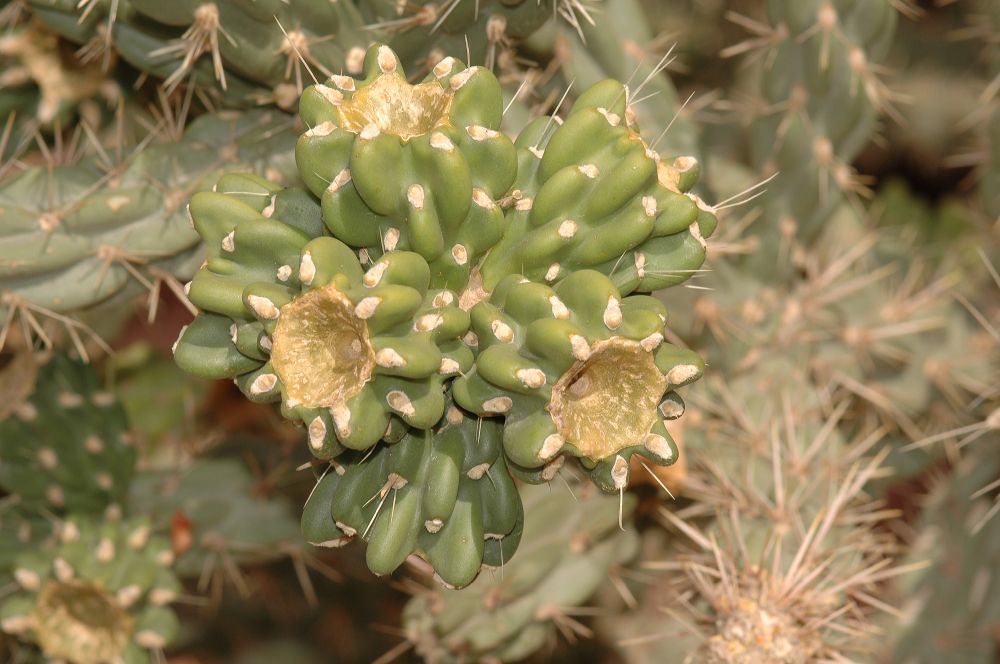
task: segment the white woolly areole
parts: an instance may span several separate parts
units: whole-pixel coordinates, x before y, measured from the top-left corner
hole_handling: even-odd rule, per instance
[[[455,359],[444,357],[441,361],[438,372],[443,375],[448,375],[458,373],[460,369],[459,363]]]
[[[490,467],[490,463],[483,463],[469,469],[466,474],[470,479],[477,480],[481,479],[488,471]]]
[[[373,296],[364,298],[355,306],[355,315],[364,320],[371,318],[374,314],[381,302],[381,298]]]
[[[379,136],[381,132],[377,125],[373,123],[369,123],[369,124],[365,126],[359,134],[359,138],[363,140],[371,140]]]
[[[329,80],[338,88],[345,91],[354,91],[356,88],[355,81],[352,77],[343,75],[332,75]]]
[[[147,525],[138,527],[130,533],[127,539],[127,543],[130,548],[134,550],[140,550],[145,547],[148,542],[150,533],[150,529]]]
[[[39,589],[41,580],[38,574],[31,570],[24,568],[19,568],[14,570],[14,576],[15,580],[20,587],[27,591],[35,591]]]
[[[271,300],[265,297],[256,295],[248,295],[248,304],[258,317],[268,320],[276,320],[280,314],[279,310]]]
[[[346,438],[351,434],[350,423],[352,414],[346,404],[341,403],[330,408],[330,412],[334,422],[338,435],[342,438]]]
[[[471,67],[452,76],[449,83],[451,88],[457,91],[467,83],[476,73],[478,68],[476,67]]]
[[[451,305],[454,301],[454,295],[448,291],[441,291],[435,295],[432,302],[433,306],[439,308]]]
[[[398,244],[400,236],[400,231],[396,228],[388,228],[383,236],[383,244],[385,251],[393,251]]]
[[[443,59],[433,67],[433,73],[438,78],[443,78],[452,72],[455,64],[455,59],[449,55]]]
[[[609,297],[608,303],[603,315],[604,324],[610,329],[616,329],[621,326],[623,319],[619,301],[613,297]]]
[[[269,204],[261,211],[262,216],[266,218],[271,218],[275,209],[276,201],[276,195],[271,195]]]
[[[511,343],[514,339],[514,331],[508,324],[498,319],[491,322],[491,328],[494,335],[498,340],[504,343]]]
[[[110,539],[105,537],[100,540],[95,550],[95,556],[99,562],[106,564],[112,561],[115,556],[115,548],[113,543]]]
[[[646,435],[643,441],[643,445],[651,452],[662,459],[669,460],[673,458],[673,451],[667,440],[662,436],[651,433]]]
[[[37,453],[37,458],[41,466],[46,469],[51,470],[55,468],[59,462],[57,454],[50,448],[40,448]]]
[[[415,415],[416,411],[411,401],[407,395],[401,391],[394,390],[387,393],[386,400],[390,407],[406,416],[411,417]]]
[[[468,250],[463,244],[455,244],[451,250],[452,257],[458,265],[465,265],[468,261]]]
[[[279,281],[285,282],[291,277],[292,271],[291,266],[287,265],[283,265],[278,268],[276,275]]]
[[[345,59],[345,63],[347,71],[353,74],[360,74],[363,69],[363,63],[366,52],[364,48],[359,46],[351,48],[348,52]]]
[[[338,190],[351,181],[352,177],[350,169],[341,169],[327,187],[326,191],[329,193],[336,193]]]
[[[141,647],[150,650],[155,650],[162,649],[166,644],[166,639],[161,635],[149,629],[139,631],[135,634],[134,639],[135,643]]]
[[[155,606],[162,606],[171,603],[177,599],[177,594],[174,590],[166,588],[155,588],[150,591],[148,595],[149,603]]]
[[[493,200],[487,192],[481,188],[473,188],[472,199],[475,204],[480,207],[486,209],[492,209],[495,205]]]
[[[301,258],[299,268],[299,280],[306,285],[311,285],[315,277],[317,269],[310,252],[306,251]]]
[[[478,347],[479,343],[478,337],[473,331],[469,331],[462,337],[462,341],[468,346],[473,347]]]
[[[546,382],[546,376],[540,369],[534,368],[522,368],[515,372],[516,377],[528,388],[535,389],[542,387]]]
[[[522,198],[515,203],[515,209],[518,211],[530,211],[533,206],[533,198]]]
[[[697,376],[699,372],[699,367],[689,364],[683,365],[678,365],[669,370],[666,376],[668,382],[672,385],[678,385],[691,380]]]
[[[328,103],[334,106],[339,106],[344,99],[344,97],[341,92],[323,84],[317,84],[313,87],[319,95]]]
[[[425,192],[423,187],[418,184],[412,184],[407,191],[407,199],[411,206],[417,210],[423,210],[425,199]]]
[[[308,130],[303,135],[308,138],[320,137],[324,137],[329,135],[334,132],[337,128],[335,124],[329,121],[325,121]]]
[[[559,456],[547,464],[543,469],[541,475],[545,481],[552,481],[566,461],[564,456]]]
[[[72,567],[67,561],[62,558],[56,558],[53,562],[53,570],[58,580],[65,582],[71,580],[74,576],[75,573]]]
[[[445,523],[440,519],[433,519],[431,520],[426,520],[424,524],[425,528],[428,532],[433,534],[439,532]]]
[[[599,107],[596,111],[601,114],[607,121],[610,126],[615,127],[619,125],[621,121],[621,117],[605,108]]]
[[[570,312],[566,306],[558,296],[553,295],[548,298],[550,305],[553,317],[557,319],[564,320],[568,319],[570,316]]]
[[[644,253],[638,251],[634,253],[634,262],[636,270],[636,274],[637,278],[642,279],[645,277],[645,273],[646,257]]]
[[[321,417],[315,416],[308,426],[308,438],[310,447],[315,450],[320,450],[323,446],[327,432],[327,428],[325,423]]]
[[[664,342],[664,336],[660,333],[653,333],[640,341],[640,347],[647,352],[652,352]]]
[[[544,150],[540,149],[535,146],[529,146],[528,151],[538,159],[542,159],[544,156]]]
[[[449,152],[453,151],[455,147],[451,140],[444,134],[440,132],[435,132],[430,139],[430,144],[432,148]]]
[[[546,461],[556,455],[562,448],[565,443],[564,438],[560,435],[556,433],[549,435],[544,439],[543,444],[538,454],[539,460]]]
[[[363,284],[367,287],[373,287],[379,284],[384,274],[388,268],[388,263],[384,261],[379,261],[372,266],[365,274],[363,278]]]
[[[380,69],[383,73],[387,74],[395,72],[397,68],[397,61],[392,51],[386,46],[380,46],[378,50],[377,61]]]
[[[103,451],[105,446],[103,441],[95,435],[90,435],[85,439],[84,444],[85,450],[93,454],[97,454]]]
[[[659,406],[659,410],[665,419],[675,419],[684,414],[684,406],[680,401],[668,398],[663,401]]]
[[[227,252],[235,252],[234,231],[232,231],[223,238],[221,245],[223,250]]]
[[[507,412],[512,408],[513,402],[509,397],[501,396],[485,401],[482,406],[482,410],[487,413],[502,414]]]
[[[657,200],[652,196],[644,196],[642,199],[642,206],[646,216],[651,218],[655,217],[658,209]]]
[[[577,223],[573,220],[567,219],[562,222],[558,228],[558,233],[560,237],[567,239],[574,237],[578,229]]]
[[[574,334],[575,335],[570,335],[570,341],[573,357],[579,361],[586,361],[591,356],[591,350],[587,341],[583,336]]]
[[[135,584],[131,584],[120,589],[116,594],[116,599],[119,605],[125,608],[131,607],[141,597],[142,593],[141,587]]]
[[[591,179],[594,179],[598,177],[600,172],[597,166],[593,164],[585,164],[579,166],[578,169],[582,174]]]
[[[443,324],[445,318],[440,314],[432,313],[423,315],[417,318],[414,324],[414,330],[422,332],[432,331]]]
[[[467,127],[466,126],[466,131],[473,140],[478,141],[483,141],[489,139],[497,138],[501,134],[497,131],[476,125],[472,125]]]
[[[551,282],[558,278],[561,268],[560,264],[556,262],[550,265],[545,274],[544,278],[547,282]]]
[[[446,418],[449,423],[456,426],[462,423],[464,417],[462,413],[458,408],[454,406],[450,406],[446,413]]]
[[[697,222],[695,222],[690,225],[688,229],[691,234],[695,239],[702,247],[703,249],[707,249],[707,242],[703,237],[701,233],[700,228]]]
[[[621,455],[617,455],[613,464],[611,474],[615,489],[622,490],[627,486],[628,480],[628,464]]]
[[[391,368],[402,367],[406,365],[406,361],[395,349],[389,348],[384,348],[375,353],[375,362],[380,366],[386,368]]]
[[[266,373],[268,374],[262,374],[255,378],[250,387],[251,394],[258,395],[266,393],[272,390],[277,383],[277,378],[276,374]]]

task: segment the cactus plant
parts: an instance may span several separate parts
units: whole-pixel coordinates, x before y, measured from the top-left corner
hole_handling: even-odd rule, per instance
[[[0,225],[3,229],[0,265],[0,314],[4,321],[0,329],[7,330],[18,314],[47,340],[37,320],[49,318],[64,324],[69,334],[79,341],[81,324],[68,315],[104,302],[117,295],[130,293],[137,284],[151,290],[164,281],[182,295],[178,279],[191,275],[202,258],[197,235],[190,227],[184,208],[188,195],[212,186],[225,165],[270,163],[266,171],[278,179],[290,153],[288,117],[268,112],[247,112],[203,116],[192,122],[180,141],[136,149],[119,164],[106,164],[107,154],[84,159],[77,164],[31,167],[6,179],[0,188]]]
[[[175,635],[178,625],[177,617],[168,606],[177,596],[180,586],[170,567],[174,557],[166,541],[151,535],[149,525],[140,520],[102,521],[71,519],[63,523],[59,532],[59,543],[52,548],[29,552],[17,561],[13,574],[19,588],[0,605],[0,629],[37,645],[48,658],[79,664],[100,664],[117,661],[141,663],[151,661],[150,651],[160,651]]]
[[[513,469],[520,477],[536,481],[550,479],[563,461],[562,453],[579,457],[599,487],[607,491],[620,491],[627,485],[629,456],[637,452],[661,465],[676,461],[677,450],[662,422],[683,413],[682,401],[672,390],[700,378],[704,366],[701,358],[692,352],[664,342],[665,307],[649,295],[623,298],[608,278],[596,271],[583,270],[572,273],[553,288],[511,276],[500,284],[489,301],[480,302],[472,309],[472,330],[478,350],[475,369],[456,380],[453,390],[457,404],[482,416],[504,416],[504,448]]]
[[[481,67],[467,67],[451,57],[440,61],[421,84],[409,85],[397,56],[388,46],[376,44],[367,51],[362,80],[339,76],[305,90],[300,106],[302,117],[309,129],[300,139],[296,153],[300,172],[309,189],[322,200],[324,221],[334,236],[350,245],[364,249],[374,258],[384,251],[401,250],[417,252],[430,264],[433,287],[461,291],[472,267],[499,240],[505,222],[496,200],[505,194],[515,177],[516,163],[512,142],[499,129],[502,110],[501,88],[493,74]]]
[[[302,190],[276,188],[260,178],[236,174],[222,178],[217,192],[200,193],[192,199],[191,211],[195,226],[206,241],[209,260],[190,284],[190,300],[205,312],[183,331],[174,349],[180,366],[201,376],[234,378],[251,401],[280,402],[285,415],[308,426],[310,450],[318,457],[330,460],[346,448],[368,449],[386,434],[392,416],[422,430],[434,426],[444,413],[443,381],[472,365],[472,352],[459,341],[468,328],[468,315],[457,308],[457,298],[447,290],[430,290],[431,273],[425,260],[413,252],[389,251],[364,272],[356,254],[344,244],[322,233],[319,206]]]
[[[438,578],[450,587],[466,586],[479,574],[481,566],[498,567],[511,559],[518,545],[522,521],[521,501],[502,454],[500,427],[496,422],[476,419],[451,405],[439,426],[432,430],[408,432],[398,443],[381,444],[372,454],[357,452],[337,458],[323,471],[304,509],[302,525],[306,540],[321,546],[342,546],[357,536],[368,541],[366,556],[369,568],[377,574],[390,574],[411,554],[417,553],[428,561]]]
[[[522,274],[533,281],[552,283],[579,269],[595,269],[610,277],[623,294],[654,291],[684,282],[703,265],[707,238],[713,234],[718,223],[712,208],[690,192],[700,171],[696,159],[682,156],[669,165],[641,138],[635,125],[628,90],[622,83],[608,79],[591,87],[577,99],[564,123],[542,118],[531,123],[518,135],[518,177],[505,203],[507,227],[501,241],[487,257],[480,270],[477,287],[489,294],[507,274]]]

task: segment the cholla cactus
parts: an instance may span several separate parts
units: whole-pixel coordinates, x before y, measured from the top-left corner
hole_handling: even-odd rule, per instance
[[[636,295],[623,298],[608,278],[596,271],[580,270],[560,281],[554,289],[513,275],[499,285],[492,298],[476,305],[471,312],[478,353],[475,369],[454,383],[455,400],[463,407],[484,417],[504,416],[504,449],[518,475],[534,481],[550,480],[564,461],[563,453],[579,457],[599,487],[607,491],[622,491],[628,482],[628,459],[636,451],[661,465],[675,462],[678,451],[662,423],[683,413],[683,403],[673,390],[700,378],[705,365],[697,354],[664,342],[665,307],[652,297]]]
[[[503,215],[496,202],[510,187],[516,172],[515,150],[509,138],[499,131],[502,109],[501,87],[489,69],[466,66],[451,57],[440,61],[424,81],[414,86],[407,82],[398,56],[387,46],[376,44],[367,51],[362,79],[338,76],[306,90],[300,104],[301,114],[309,130],[300,138],[296,153],[301,176],[313,194],[322,199],[324,221],[335,237],[376,257],[383,251],[404,250],[419,253],[431,266],[432,286],[462,290],[471,269],[503,234]]]
[[[214,378],[233,377],[251,401],[280,402],[286,415],[308,426],[310,450],[320,458],[331,459],[345,448],[368,449],[385,434],[392,416],[422,430],[434,426],[444,413],[443,383],[448,377],[471,367],[472,354],[459,340],[468,329],[468,314],[458,309],[456,296],[447,290],[430,290],[431,274],[426,261],[414,252],[387,252],[365,272],[354,252],[339,240],[317,234],[320,206],[295,190],[281,190],[248,176],[225,177],[218,192],[205,192],[193,198],[190,208],[195,226],[206,240],[209,260],[194,279],[189,290],[191,301],[205,311],[182,333],[173,351],[180,365],[191,372]]]
[[[47,658],[79,664],[105,664],[109,662],[141,663],[151,661],[150,652],[159,652],[174,636],[178,626],[176,616],[167,605],[177,597],[179,584],[172,571],[173,554],[167,541],[151,536],[149,526],[141,520],[99,521],[72,518],[61,525],[58,545],[26,554],[16,562],[13,574],[19,590],[0,604],[0,629],[37,645]]]
[[[322,473],[304,509],[302,524],[305,539],[320,546],[339,547],[359,536],[368,542],[366,555],[369,568],[376,574],[391,574],[414,552],[422,557],[432,566],[436,577],[451,588],[469,585],[483,566],[498,568],[511,559],[520,540],[523,515],[520,498],[507,468],[501,444],[500,426],[495,422],[477,419],[451,405],[438,427],[428,431],[410,431],[398,442],[381,445],[371,453],[353,453],[339,457]]]

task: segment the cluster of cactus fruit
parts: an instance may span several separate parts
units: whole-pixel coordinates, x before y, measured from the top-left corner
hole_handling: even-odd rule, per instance
[[[1000,309],[997,305],[998,25],[996,0],[917,8],[906,0],[742,0],[720,3],[583,0],[302,1],[13,0],[0,5],[0,419],[0,659],[91,664],[158,661],[180,631],[173,601],[206,592],[219,607],[229,587],[250,598],[264,568],[289,559],[307,602],[323,604],[306,569],[337,577],[327,563],[361,555],[372,574],[396,577],[413,596],[402,611],[402,641],[382,662],[409,649],[428,662],[516,662],[565,640],[595,636],[623,662],[795,663],[811,661],[992,662],[1000,613],[992,591],[1000,518],[994,439],[1000,427]],[[133,303],[144,293],[150,321],[165,307],[173,348],[142,389],[178,392],[179,372],[216,381],[172,428],[180,450],[143,433],[143,404],[99,357],[134,336]],[[918,153],[922,176],[974,165],[960,191],[931,202],[903,186],[868,179],[884,149],[876,135],[905,114],[888,135]],[[887,65],[903,64],[905,88],[920,91],[927,62],[957,100],[944,112],[921,94],[905,105]],[[243,425],[289,441],[282,464],[238,437],[219,443]],[[724,88],[683,103],[675,85]],[[716,230],[720,212],[758,200]],[[944,46],[925,46],[929,30],[955,37]],[[301,618],[283,596],[268,610]],[[184,622],[185,650],[200,629]],[[697,128],[699,114],[722,122]],[[975,140],[967,155],[948,152]]]
[[[678,452],[662,422],[681,415],[684,404],[674,390],[699,378],[705,365],[696,354],[665,342],[666,308],[645,292],[682,282],[701,266],[716,221],[711,208],[689,193],[698,175],[693,157],[664,162],[641,138],[630,114],[628,88],[611,80],[582,94],[565,120],[539,119],[523,129],[516,145],[500,129],[503,106],[500,84],[489,70],[445,57],[420,84],[409,83],[393,49],[377,43],[368,50],[360,79],[337,75],[304,91],[300,109],[306,128],[296,147],[297,165],[308,190],[281,188],[257,177],[233,173],[190,200],[191,219],[206,245],[207,259],[187,291],[202,313],[181,334],[173,351],[182,368],[210,378],[233,378],[249,400],[280,403],[282,414],[306,427],[311,453],[326,466],[308,503],[303,524],[309,541],[336,546],[360,534],[368,543],[368,564],[376,574],[392,573],[414,551],[428,559],[444,583],[464,587],[486,566],[510,559],[517,545],[521,507],[512,480],[551,481],[568,456],[578,457],[597,485],[610,493],[626,488],[629,457],[637,451],[657,464],[672,464]],[[394,507],[389,518],[380,511],[390,495]]]

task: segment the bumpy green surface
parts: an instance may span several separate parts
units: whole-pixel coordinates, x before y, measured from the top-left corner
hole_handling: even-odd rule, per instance
[[[871,138],[885,104],[890,102],[878,67],[890,47],[897,20],[897,10],[891,0],[771,0],[767,3],[768,21],[775,35],[767,58],[760,89],[762,105],[768,109],[753,125],[751,147],[754,161],[770,173],[777,171],[780,175],[768,186],[767,205],[768,228],[776,231],[791,224],[810,242],[821,229],[824,222],[843,201],[845,193],[857,192],[850,165]]]
[[[275,187],[262,179],[247,175],[224,176],[215,192],[202,192],[192,199],[190,208],[195,227],[204,239],[209,260],[192,281],[188,296],[204,312],[180,334],[174,356],[183,369],[210,378],[233,377],[248,399],[259,402],[281,402],[283,414],[308,426],[310,450],[320,458],[331,459],[346,448],[363,450],[372,446],[385,434],[393,415],[412,427],[428,429],[444,415],[443,381],[473,365],[472,351],[459,341],[468,329],[469,318],[450,291],[429,289],[431,274],[425,261],[414,252],[387,252],[364,272],[356,254],[342,242],[323,235],[319,206],[305,191]]]
[[[520,661],[554,638],[557,621],[585,603],[607,577],[611,568],[629,561],[636,553],[639,539],[630,524],[624,532],[618,530],[619,500],[594,492],[589,486],[576,486],[574,495],[563,487],[527,486],[522,491],[525,509],[524,533],[517,557],[492,574],[483,574],[468,588],[461,591],[441,590],[433,594],[421,594],[407,604],[403,617],[406,636],[427,661],[442,663],[492,661],[507,662]],[[631,495],[623,506],[627,515],[635,505]]]
[[[60,530],[60,542],[55,546],[26,554],[17,560],[14,573],[17,590],[0,604],[0,629],[26,641],[36,643],[48,658],[78,664],[103,664],[110,662],[137,664],[151,661],[150,651],[158,651],[175,636],[178,626],[177,617],[167,605],[176,598],[181,587],[170,568],[174,558],[167,541],[151,536],[148,524],[141,520],[97,522],[74,518],[63,523]]]
[[[498,241],[504,229],[503,213],[495,201],[506,193],[514,179],[517,163],[513,143],[499,130],[502,112],[501,88],[495,76],[483,67],[467,67],[451,57],[441,61],[420,85],[408,84],[396,54],[388,47],[376,44],[368,50],[361,80],[338,76],[306,90],[299,105],[302,118],[309,129],[300,139],[296,153],[300,173],[310,190],[322,200],[324,221],[335,237],[376,257],[381,251],[404,250],[418,253],[431,265],[432,286],[461,290],[480,257]]]
[[[457,404],[484,417],[504,416],[504,449],[516,474],[530,481],[550,480],[563,461],[562,454],[580,457],[595,482],[606,491],[621,490],[627,483],[628,459],[637,452],[661,465],[676,462],[677,450],[662,421],[680,416],[684,404],[672,390],[700,378],[705,364],[697,354],[664,342],[665,307],[657,299],[639,295],[623,298],[608,277],[591,270],[577,271],[551,288],[513,275],[500,283],[490,300],[478,303],[470,313],[478,354],[475,368],[455,381],[453,391]]]
[[[204,116],[192,122],[178,142],[154,145],[135,152],[110,171],[104,160],[90,157],[72,165],[30,167],[0,184],[0,290],[7,298],[0,307],[0,316],[11,306],[40,307],[53,312],[69,312],[95,305],[139,283],[151,284],[161,275],[189,276],[201,260],[198,236],[191,227],[184,206],[192,193],[211,188],[223,168],[251,167],[279,178],[293,173],[286,155],[290,153],[291,125],[288,117],[275,112],[225,113]]]
[[[29,509],[69,510],[75,513],[96,513],[124,498],[134,471],[136,452],[130,437],[124,411],[111,394],[102,390],[96,371],[91,367],[57,354],[39,369],[33,394],[0,423],[0,488],[18,496],[19,504]]]
[[[174,519],[179,519],[191,533],[191,547],[179,553],[175,567],[178,574],[185,576],[203,576],[208,565],[219,564],[220,555],[239,564],[254,564],[279,558],[300,548],[300,538],[296,521],[289,504],[282,500],[260,495],[255,478],[242,462],[235,458],[201,459],[190,465],[176,470],[146,471],[137,474],[131,485],[128,506],[133,513],[148,515],[156,529],[168,529]]]
[[[480,271],[485,291],[492,291],[506,274],[523,274],[536,282],[554,282],[579,269],[595,269],[610,277],[624,295],[636,291],[649,292],[687,281],[704,263],[707,239],[718,224],[713,209],[689,192],[697,180],[699,169],[697,161],[687,156],[666,164],[642,139],[627,106],[630,99],[623,83],[607,79],[591,87],[576,100],[565,122],[540,118],[529,124],[518,136],[518,172],[512,193],[504,200],[507,227],[501,242],[489,253]]]
[[[483,566],[499,567],[512,558],[520,540],[523,515],[520,498],[508,471],[502,450],[500,425],[496,422],[475,418],[452,406],[434,431],[410,431],[398,442],[380,445],[373,454],[356,452],[343,455],[323,472],[304,509],[302,528],[307,540],[319,546],[340,546],[359,536],[367,541],[367,564],[375,574],[391,574],[414,552],[429,561],[438,579],[450,587],[464,587],[474,580]]]
[[[103,57],[103,50],[110,48],[130,64],[172,84],[189,81],[205,88],[224,88],[227,101],[247,105],[263,95],[290,109],[311,73],[319,77],[342,71],[353,60],[360,60],[359,53],[351,51],[362,48],[367,40],[360,28],[362,20],[352,2],[256,0],[177,1],[131,0],[80,2],[76,0],[30,0],[31,11],[44,24],[67,39],[90,46],[95,57]],[[107,28],[109,22],[114,24],[109,34]]]

